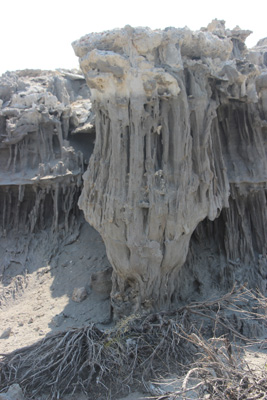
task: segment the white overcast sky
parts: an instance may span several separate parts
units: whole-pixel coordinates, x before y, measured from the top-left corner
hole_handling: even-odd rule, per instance
[[[78,61],[71,46],[71,42],[88,33],[123,27],[128,24],[134,26],[147,26],[153,29],[171,26],[178,27],[187,26],[191,29],[196,30],[208,24],[214,18],[226,20],[226,27],[231,29],[238,25],[243,29],[251,29],[254,33],[247,40],[248,47],[252,47],[259,39],[267,36],[267,0],[211,0],[134,0],[130,1],[124,0],[7,0],[1,0],[0,9],[1,13],[0,32],[0,74],[7,71],[29,68],[54,69],[59,68],[78,68]]]

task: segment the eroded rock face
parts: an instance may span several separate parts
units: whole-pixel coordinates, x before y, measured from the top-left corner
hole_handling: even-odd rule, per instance
[[[95,149],[84,177],[84,187],[79,202],[87,220],[99,231],[105,242],[108,257],[114,269],[111,298],[115,316],[120,316],[133,312],[170,307],[179,297],[178,288],[182,286],[180,271],[186,260],[191,236],[203,219],[214,221],[225,210],[222,224],[226,237],[220,238],[225,256],[253,260],[256,253],[264,253],[266,244],[266,154],[265,143],[267,111],[266,94],[267,72],[263,63],[256,65],[251,63],[244,41],[250,32],[236,28],[231,31],[225,29],[224,22],[215,20],[206,28],[196,32],[185,29],[168,28],[163,31],[128,27],[123,29],[88,35],[73,43],[74,51],[80,59],[80,65],[92,94],[93,107],[96,114],[96,138]]]
[[[65,233],[70,232],[76,221],[78,213],[77,202],[80,194],[82,182],[81,177],[93,149],[94,133],[94,117],[91,111],[90,93],[83,76],[76,71],[55,71],[26,70],[14,72],[8,72],[0,78],[0,200],[0,233],[6,235],[8,231],[36,232],[46,228],[51,228],[55,231],[64,229]]]

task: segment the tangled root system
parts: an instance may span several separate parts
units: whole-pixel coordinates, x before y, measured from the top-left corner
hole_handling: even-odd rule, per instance
[[[6,390],[12,383],[18,383],[29,398],[33,399],[42,394],[51,399],[60,399],[65,393],[85,392],[90,399],[107,399],[118,398],[118,393],[129,391],[131,386],[140,386],[158,399],[186,399],[188,391],[196,391],[199,398],[226,399],[266,399],[267,385],[267,372],[261,376],[255,374],[242,360],[237,343],[251,343],[244,333],[248,333],[250,328],[257,329],[266,327],[266,311],[267,299],[243,287],[239,289],[234,288],[231,292],[219,298],[199,303],[192,303],[175,311],[154,313],[144,316],[133,315],[122,320],[112,329],[104,331],[92,324],[82,328],[65,331],[49,336],[32,345],[1,356],[0,363],[0,390]],[[149,383],[167,372],[174,372],[184,376],[181,390],[160,395],[155,386]],[[198,379],[192,388],[191,381],[193,377]]]

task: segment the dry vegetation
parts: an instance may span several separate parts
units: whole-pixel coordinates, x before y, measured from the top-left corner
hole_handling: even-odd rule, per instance
[[[258,293],[250,291],[244,287],[234,290],[220,298],[198,303],[192,303],[172,312],[163,312],[140,316],[134,315],[122,320],[113,328],[107,331],[102,331],[92,324],[86,327],[62,332],[46,338],[31,346],[23,348],[2,356],[0,360],[1,378],[0,389],[4,390],[13,383],[19,383],[29,398],[36,398],[45,392],[48,398],[61,398],[64,394],[82,391],[89,394],[90,399],[107,399],[118,398],[118,393],[126,392],[130,387],[144,387],[156,400],[175,399],[186,399],[189,392],[196,391],[197,398],[238,400],[245,399],[266,399],[267,385],[267,369],[260,374],[252,370],[242,359],[241,345],[251,343],[247,336],[266,328],[266,313],[267,299]],[[160,395],[152,381],[168,371],[184,377],[183,384],[178,391]]]

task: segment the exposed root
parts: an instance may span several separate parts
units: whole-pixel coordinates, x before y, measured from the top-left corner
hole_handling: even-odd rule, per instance
[[[267,391],[267,377],[257,375],[243,364],[233,343],[237,340],[248,342],[241,329],[245,322],[266,325],[266,298],[242,288],[217,299],[199,303],[192,303],[173,312],[162,312],[140,317],[135,315],[122,320],[111,331],[103,331],[92,325],[79,329],[75,329],[49,336],[33,345],[1,356],[0,365],[0,389],[4,390],[13,383],[19,383],[27,395],[32,398],[45,393],[52,399],[60,398],[63,394],[82,390],[93,398],[117,398],[118,391],[126,391],[132,384],[141,385],[153,395],[157,393],[148,382],[162,374],[171,371],[185,375],[181,390],[158,397],[156,399],[186,399],[186,392],[194,390],[215,399],[264,399],[261,394]],[[192,377],[197,377],[198,381],[193,389],[189,385]]]
[[[187,338],[199,347],[199,351],[201,355],[191,366],[182,382],[181,389],[166,393],[162,396],[157,396],[153,398],[156,400],[176,400],[181,399],[185,400],[194,398],[201,399],[226,400],[242,400],[267,399],[267,377],[266,366],[261,372],[252,370],[247,363],[243,361],[237,351],[237,349],[233,352],[229,350],[229,342],[224,339],[207,340],[193,334]],[[191,397],[186,397],[189,392]],[[194,397],[191,396],[194,392]]]

